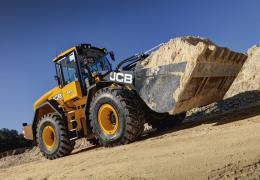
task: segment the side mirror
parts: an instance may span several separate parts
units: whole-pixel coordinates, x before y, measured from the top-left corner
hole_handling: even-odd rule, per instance
[[[109,54],[112,60],[115,61],[115,55],[113,51],[110,51]]]

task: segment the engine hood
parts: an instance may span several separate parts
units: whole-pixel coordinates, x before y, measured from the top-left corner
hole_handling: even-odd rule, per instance
[[[58,87],[56,87],[52,89],[47,92],[43,95],[37,100],[35,102],[33,107],[34,109],[34,111],[43,103],[48,100],[50,100],[54,98],[54,96],[59,95],[57,94],[61,94],[61,89]]]

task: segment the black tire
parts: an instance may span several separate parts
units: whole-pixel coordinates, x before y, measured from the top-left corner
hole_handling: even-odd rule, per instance
[[[134,141],[142,134],[144,128],[145,118],[144,120],[141,112],[139,108],[142,104],[138,96],[132,91],[121,88],[105,88],[98,91],[93,98],[91,102],[90,109],[90,113],[89,117],[92,130],[95,136],[99,140],[99,144],[107,147],[112,146],[118,145],[127,144]],[[118,123],[117,128],[113,134],[107,134],[102,128],[99,122],[98,117],[98,113],[103,104],[108,104],[112,106],[116,112],[118,119]]]
[[[145,106],[146,106],[142,99],[138,96],[136,97],[137,99],[137,117],[140,124],[138,127],[137,134],[137,138],[141,136],[144,131],[144,125],[146,122],[146,115]]]
[[[51,160],[54,159],[65,156],[71,153],[74,147],[75,143],[74,141],[70,141],[68,135],[64,122],[60,117],[60,116],[55,113],[50,113],[43,116],[38,124],[37,129],[37,135],[36,133],[37,138],[37,142],[41,152],[46,158]],[[45,129],[47,129],[50,128],[55,132],[52,135],[54,139],[52,144],[51,147],[47,147],[46,139],[44,139],[45,133]]]
[[[149,109],[147,110],[146,111],[146,116],[147,122],[151,127],[160,131],[162,130],[166,130],[176,126],[181,125],[186,116],[186,112],[179,114],[175,115],[171,115],[167,113],[158,113],[153,111]]]

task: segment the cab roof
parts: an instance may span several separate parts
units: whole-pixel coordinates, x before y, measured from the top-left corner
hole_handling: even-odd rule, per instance
[[[56,62],[62,58],[66,56],[72,52],[76,50],[83,49],[91,49],[89,48],[94,49],[96,49],[104,52],[105,53],[106,53],[106,49],[104,48],[99,48],[91,46],[91,44],[81,44],[77,46],[75,46],[70,48],[65,51],[64,51],[57,56],[53,59],[53,62]]]
[[[77,49],[75,48],[77,47],[72,47],[70,48],[65,51],[61,53],[53,59],[53,62],[55,62],[63,57],[67,55]]]

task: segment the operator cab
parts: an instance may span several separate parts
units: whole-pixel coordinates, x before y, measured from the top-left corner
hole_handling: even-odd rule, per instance
[[[54,59],[56,70],[57,75],[55,77],[58,82],[60,88],[67,90],[69,95],[74,93],[70,91],[76,91],[72,97],[77,96],[82,96],[86,95],[87,89],[89,86],[95,83],[95,81],[100,80],[99,78],[102,74],[110,72],[112,69],[111,64],[109,59],[114,60],[114,56],[113,52],[107,52],[106,49],[93,47],[89,44],[84,44],[71,48],[66,51],[62,53]],[[63,96],[66,97],[66,95]]]

